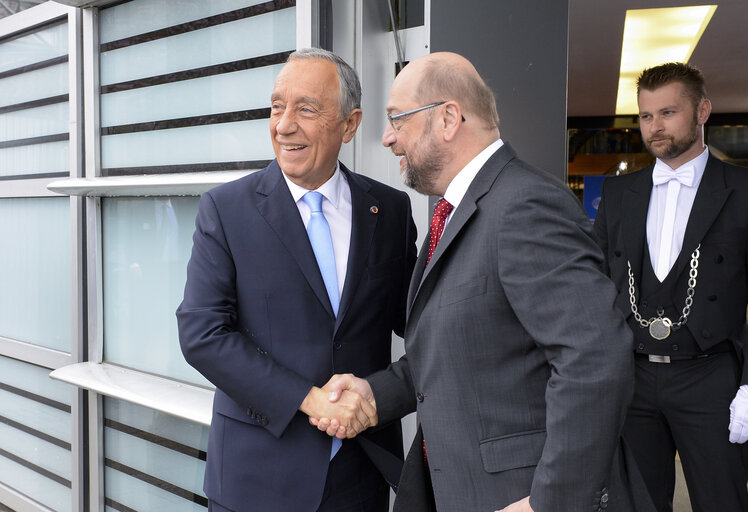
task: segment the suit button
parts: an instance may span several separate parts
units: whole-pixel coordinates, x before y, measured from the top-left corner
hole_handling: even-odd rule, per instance
[[[416,393],[416,398],[418,402],[423,402],[425,397],[424,397],[423,393],[419,392]]]
[[[640,343],[637,347],[638,350],[644,350],[645,346],[643,343]]]
[[[645,301],[641,301],[641,307],[643,308],[647,308],[648,306],[647,302]]]
[[[707,329],[703,329],[701,335],[705,338],[709,338],[712,336],[711,332]]]
[[[715,263],[720,264],[723,262],[724,259],[722,254],[718,255],[714,258]]]
[[[672,348],[673,351],[677,352],[679,350],[679,346],[677,345],[673,345]]]
[[[334,349],[337,350],[341,350],[342,348],[342,344],[338,342],[337,341],[334,345]]]
[[[615,252],[614,250],[614,254],[616,257],[620,257],[622,253],[621,252],[620,250],[616,250]]]

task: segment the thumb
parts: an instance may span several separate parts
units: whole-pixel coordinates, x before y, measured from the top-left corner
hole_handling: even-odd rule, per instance
[[[323,389],[329,393],[329,397],[328,398],[330,402],[335,402],[339,400],[343,391],[350,390],[353,384],[352,374],[343,374],[339,375],[334,375],[323,388]]]

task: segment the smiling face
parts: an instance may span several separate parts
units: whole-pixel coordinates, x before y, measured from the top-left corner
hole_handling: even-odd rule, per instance
[[[339,87],[336,65],[324,59],[296,59],[287,63],[277,77],[271,99],[270,133],[275,154],[281,168],[291,181],[304,188],[314,190],[328,180],[335,171],[341,145],[353,138],[361,118],[361,109],[355,109],[341,120],[339,112]]]
[[[440,146],[433,129],[435,113],[441,106],[431,109],[423,110],[398,120],[398,132],[388,123],[383,134],[382,143],[385,147],[389,147],[395,156],[401,156],[400,165],[400,173],[405,185],[423,194],[440,195],[444,193],[439,182],[446,158],[444,149]],[[387,113],[395,114],[422,106],[412,92],[417,90],[418,76],[417,64],[411,63],[398,75],[392,87],[387,107]]]
[[[686,92],[683,84],[679,82],[672,82],[653,90],[642,89],[638,96],[640,127],[643,140],[650,153],[664,162],[674,169],[698,156],[704,150],[702,126],[708,118],[711,108],[709,100],[702,99],[696,106]]]

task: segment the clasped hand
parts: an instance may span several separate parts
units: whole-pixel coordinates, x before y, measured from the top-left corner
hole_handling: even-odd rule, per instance
[[[300,410],[309,416],[309,422],[320,430],[340,439],[352,438],[368,428],[376,425],[378,421],[375,402],[372,390],[366,380],[358,378],[351,374],[335,375],[321,388],[313,387],[302,403]]]

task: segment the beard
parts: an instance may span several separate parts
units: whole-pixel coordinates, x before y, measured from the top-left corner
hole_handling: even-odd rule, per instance
[[[406,160],[406,165],[402,172],[402,178],[405,185],[423,194],[430,195],[440,195],[436,191],[436,182],[442,171],[445,165],[446,151],[439,146],[431,132],[431,125],[430,121],[424,130],[422,139],[417,146],[418,149],[405,156]]]
[[[653,147],[651,140],[645,140],[645,145],[648,151],[654,156],[662,160],[670,160],[678,157],[692,147],[699,137],[699,127],[696,112],[694,114],[692,132],[688,135],[678,139],[672,136],[667,137],[670,142],[658,148]]]

